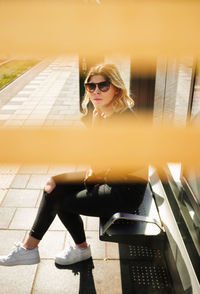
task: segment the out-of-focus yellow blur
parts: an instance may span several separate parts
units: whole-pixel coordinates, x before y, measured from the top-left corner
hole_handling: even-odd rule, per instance
[[[13,55],[44,55],[70,53],[76,53],[94,56],[116,53],[124,53],[135,57],[139,60],[141,65],[158,56],[199,55],[200,49],[199,29],[200,25],[199,10],[200,12],[200,1],[155,1],[151,0],[147,1],[105,1],[100,5],[90,5],[85,3],[85,1],[79,1],[80,5],[75,5],[76,1],[16,1],[0,1],[0,9],[1,13],[0,22],[0,38],[1,42],[0,49],[0,55],[6,54]]]
[[[81,0],[79,5],[75,5],[75,1],[16,1],[0,1],[0,10],[1,14],[0,21],[0,55],[5,56],[44,56],[74,53],[93,58],[104,55],[116,53],[129,55],[135,59],[134,70],[151,67],[157,57],[199,56],[200,48],[199,28],[200,24],[199,12],[200,8],[200,1],[106,1],[100,5],[90,5]],[[89,130],[64,128],[60,129],[25,129],[0,128],[0,134],[1,142],[0,163],[54,163],[95,164],[96,167],[103,168],[111,166],[117,169],[128,168],[140,165],[148,165],[161,166],[167,162],[182,162],[185,167],[194,167],[200,165],[200,128],[191,127],[153,126],[144,118],[139,123],[132,125],[115,125],[105,129]]]
[[[90,164],[100,168],[112,167],[118,169],[127,169],[143,165],[148,165],[161,166],[168,162],[182,162],[185,167],[200,166],[200,158],[199,154],[200,146],[200,127],[187,127],[153,126],[147,121],[131,124],[117,124],[104,128],[100,128],[87,130],[82,128],[56,128],[46,129],[22,128],[18,129],[14,128],[1,128],[0,133],[1,143],[0,162],[11,163],[44,163],[53,164],[57,163]]]

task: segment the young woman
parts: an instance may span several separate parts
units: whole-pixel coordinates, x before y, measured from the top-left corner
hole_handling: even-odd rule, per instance
[[[56,255],[55,262],[61,265],[67,265],[79,262],[87,259],[91,257],[91,252],[90,247],[87,243],[82,220],[80,214],[91,216],[108,216],[120,211],[127,212],[132,211],[138,207],[142,200],[146,187],[147,181],[147,177],[143,170],[135,170],[136,179],[140,181],[127,182],[120,181],[116,182],[112,181],[107,181],[109,173],[112,174],[112,169],[108,169],[103,171],[95,171],[91,169],[86,172],[67,173],[50,178],[47,182],[45,186],[43,195],[35,221],[27,239],[22,243],[17,243],[13,251],[7,256],[0,256],[0,265],[9,266],[24,264],[34,264],[40,261],[38,249],[38,245],[57,214],[76,244]],[[119,72],[115,65],[111,64],[101,64],[91,69],[85,81],[85,85],[86,93],[83,102],[83,109],[87,118],[87,107],[90,100],[94,107],[91,124],[93,128],[97,124],[106,124],[116,118],[120,118],[129,117],[134,124],[134,113],[132,109],[134,105],[134,101],[127,95],[127,91]],[[123,175],[124,180],[128,173]]]

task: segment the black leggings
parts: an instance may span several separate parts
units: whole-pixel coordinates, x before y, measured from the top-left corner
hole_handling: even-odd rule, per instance
[[[29,234],[37,239],[41,240],[44,235],[53,221],[56,215],[58,215],[63,224],[70,233],[76,244],[80,244],[86,240],[83,224],[80,214],[90,216],[110,216],[116,212],[132,212],[141,204],[147,183],[145,182],[136,182],[138,183],[125,184],[117,183],[108,185],[108,184],[97,185],[92,189],[88,191],[85,187],[83,183],[56,183],[56,186],[51,193],[44,192],[35,221]]]

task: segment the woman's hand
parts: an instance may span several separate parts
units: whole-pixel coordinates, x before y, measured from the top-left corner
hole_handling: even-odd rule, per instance
[[[107,170],[108,172],[107,168],[105,171],[105,169],[101,170],[95,170],[95,172],[91,169],[89,169],[86,173],[86,175],[84,181],[85,185],[87,189],[91,189],[93,187],[97,184],[104,184],[105,182],[105,177],[107,174]]]
[[[85,176],[84,183],[84,184],[87,189],[88,190],[92,189],[97,182],[97,180],[92,170],[93,169],[88,169]]]
[[[89,169],[86,173],[85,179],[84,181],[92,182],[95,183],[104,182],[106,173],[107,173],[107,170],[103,169],[105,170],[95,170],[95,172],[91,169]]]

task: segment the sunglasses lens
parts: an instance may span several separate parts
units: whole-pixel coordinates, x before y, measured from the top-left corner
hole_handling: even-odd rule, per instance
[[[96,87],[97,86],[93,83],[87,83],[86,85],[85,83],[85,87],[88,92],[94,92],[94,91]]]
[[[105,92],[109,90],[110,86],[110,82],[108,81],[103,81],[105,82],[100,82],[98,85],[100,90],[103,92]]]
[[[86,83],[85,86],[86,90],[90,92],[94,92],[96,87],[96,84],[94,83]]]

